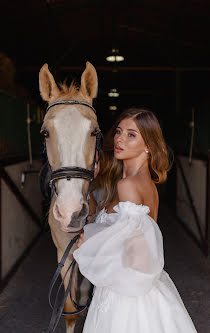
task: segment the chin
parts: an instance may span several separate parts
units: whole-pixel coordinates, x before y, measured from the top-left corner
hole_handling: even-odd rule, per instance
[[[120,153],[114,153],[114,157],[119,160],[123,160],[124,159],[123,156],[120,156]]]

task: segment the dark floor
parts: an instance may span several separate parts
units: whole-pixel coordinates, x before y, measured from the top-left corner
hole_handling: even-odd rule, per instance
[[[45,233],[37,244],[33,248],[30,253],[2,293],[0,297],[0,323],[0,333],[44,333],[48,325],[51,314],[51,310],[48,304],[48,286],[56,267],[56,252],[49,233]],[[210,260],[205,257],[197,246],[189,237],[178,223],[167,207],[163,206],[160,211],[159,223],[164,237],[165,259],[166,264],[165,269],[170,275],[177,287],[188,311],[199,333],[210,333]],[[64,319],[62,317],[55,332],[58,333],[65,333]],[[77,324],[76,333],[81,332],[81,324]]]

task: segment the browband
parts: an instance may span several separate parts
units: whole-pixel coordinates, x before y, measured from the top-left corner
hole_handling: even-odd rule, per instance
[[[69,105],[77,104],[86,106],[92,109],[96,115],[96,111],[95,108],[91,105],[85,102],[78,101],[74,100],[60,100],[62,101],[58,101],[51,104],[47,107],[46,112],[52,107],[56,105],[64,104]]]

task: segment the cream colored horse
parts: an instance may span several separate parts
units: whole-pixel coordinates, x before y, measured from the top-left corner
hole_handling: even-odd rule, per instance
[[[96,138],[90,134],[99,129],[96,116],[92,109],[83,105],[55,105],[47,112],[41,129],[46,139],[47,155],[52,171],[61,167],[77,166],[91,170],[94,158]],[[89,185],[89,181],[82,179],[72,179],[68,181],[65,179],[61,179],[55,182],[57,196],[53,196],[50,208],[49,217],[49,223],[53,241],[57,249],[57,256],[59,262],[71,239],[75,236],[75,233],[68,233],[78,231],[85,223],[85,219],[88,213],[87,197]],[[96,97],[98,84],[96,69],[87,61],[86,67],[81,77],[81,87],[79,88],[73,84],[69,87],[62,85],[58,88],[53,77],[46,64],[40,69],[39,79],[40,91],[42,98],[50,104],[62,100],[75,100],[92,105],[92,100]],[[78,315],[66,317],[66,333],[73,333]],[[65,307],[65,312],[71,312],[76,310],[68,297]],[[77,278],[74,276],[72,288],[73,290],[73,298],[75,299],[77,284]],[[61,273],[62,277],[67,267],[73,258],[71,253]],[[74,217],[73,229],[70,223]],[[65,283],[65,289],[68,281],[68,276]],[[78,218],[75,220],[75,213]]]

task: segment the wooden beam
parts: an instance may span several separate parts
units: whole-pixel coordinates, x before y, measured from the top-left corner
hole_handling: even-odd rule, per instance
[[[139,72],[146,71],[150,71],[158,72],[156,71],[163,72],[177,72],[196,71],[210,71],[210,67],[209,66],[203,67],[198,67],[200,66],[194,67],[183,67],[163,66],[119,66],[116,71],[141,71]],[[83,71],[85,67],[86,66],[61,66],[57,68],[60,71]],[[19,71],[38,71],[41,69],[42,65],[38,66],[38,65],[31,66],[21,66],[17,67],[18,72]],[[95,67],[97,71],[103,71],[112,72],[114,67],[110,66],[98,66],[96,65]]]
[[[35,222],[42,230],[43,226],[38,216],[34,211],[17,187],[8,174],[3,167],[0,170],[0,179],[4,179],[2,180],[4,181],[15,196],[18,201],[31,217],[33,221],[34,222]]]

